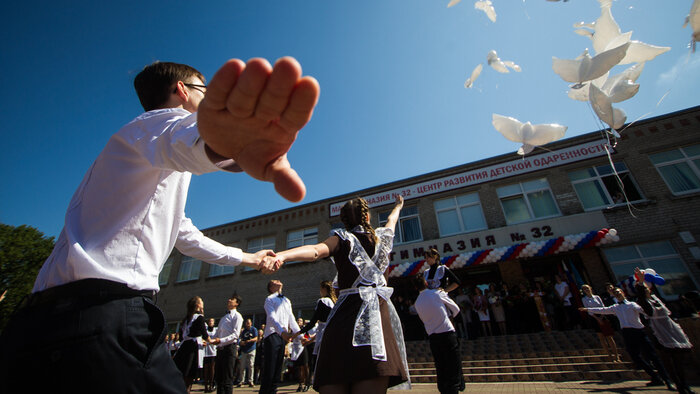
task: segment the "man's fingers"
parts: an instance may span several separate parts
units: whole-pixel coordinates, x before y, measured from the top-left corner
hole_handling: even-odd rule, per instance
[[[288,104],[280,119],[280,126],[289,131],[295,131],[299,130],[310,120],[313,110],[317,103],[320,93],[320,87],[317,81],[312,77],[307,76],[301,79],[297,84],[293,91]]]
[[[289,57],[285,57],[277,61],[274,66],[272,73],[263,91],[257,104],[256,112],[256,116],[264,120],[269,121],[280,117],[289,102],[290,96],[294,88],[301,77],[301,67],[295,59]]]
[[[272,68],[266,59],[255,58],[248,61],[227,101],[226,106],[234,116],[243,118],[251,116],[254,112],[256,106],[261,93],[263,90],[272,71]]]
[[[233,89],[241,74],[245,68],[245,64],[240,59],[231,59],[224,64],[215,74],[208,85],[203,104],[215,110],[220,110],[225,108],[227,98]]]

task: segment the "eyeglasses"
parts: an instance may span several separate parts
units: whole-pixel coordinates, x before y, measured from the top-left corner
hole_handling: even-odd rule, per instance
[[[197,90],[204,94],[207,88],[207,85],[199,84],[187,83],[183,83],[183,85]],[[176,86],[173,92],[174,93],[178,92],[177,91],[177,87]]]

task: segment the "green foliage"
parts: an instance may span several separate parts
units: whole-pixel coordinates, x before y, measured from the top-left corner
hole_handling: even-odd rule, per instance
[[[32,227],[24,225],[16,227],[0,223],[0,296],[7,290],[5,297],[0,303],[0,331],[4,328],[15,308],[31,291],[38,272],[43,263],[49,257],[54,245],[54,237],[45,237],[43,233]]]

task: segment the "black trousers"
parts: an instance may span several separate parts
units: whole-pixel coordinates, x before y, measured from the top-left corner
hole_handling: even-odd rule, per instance
[[[22,307],[15,312],[0,337],[0,393],[36,392],[117,393],[185,393],[184,380],[163,344],[166,326],[162,312],[149,298],[116,282],[94,279],[87,279],[52,288],[29,296]]]
[[[236,344],[230,344],[217,349],[216,363],[215,366],[216,371],[215,373],[217,385],[217,394],[231,394],[233,390],[235,360],[237,356]]]
[[[284,356],[284,348],[285,342],[279,334],[273,333],[264,338],[264,342],[263,349],[264,353],[263,358],[263,365],[261,373],[261,379],[259,393],[263,394],[276,393],[281,380],[282,367]]]
[[[670,381],[663,364],[660,360],[657,353],[648,337],[643,329],[627,328],[622,328],[622,334],[627,352],[629,353],[636,367],[642,369],[647,372],[653,380],[657,380]],[[656,367],[655,372],[653,367]]]
[[[458,393],[462,385],[462,366],[458,340],[454,331],[441,333],[429,335],[429,341],[434,360],[437,373],[437,382],[439,393]]]

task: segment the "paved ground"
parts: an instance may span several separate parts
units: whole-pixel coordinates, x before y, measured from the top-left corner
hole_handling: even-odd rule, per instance
[[[634,392],[647,394],[656,393],[670,393],[664,386],[651,388],[645,387],[646,381],[605,382],[595,381],[579,381],[575,382],[538,382],[516,383],[469,383],[464,393],[544,393],[548,392],[565,393],[630,393]],[[438,393],[436,385],[423,383],[414,384],[412,390],[391,390],[390,393],[406,393],[419,394]],[[257,393],[259,386],[251,387],[234,388],[234,393]],[[297,384],[282,386],[277,393],[296,393]],[[197,393],[203,392],[203,386],[194,384],[192,392]],[[692,386],[695,392],[700,393],[700,386]],[[316,392],[310,388],[309,393]]]

